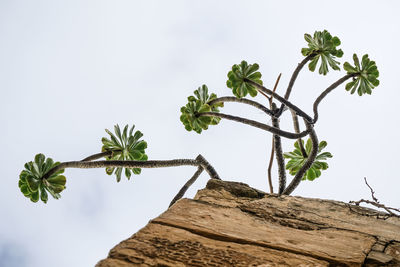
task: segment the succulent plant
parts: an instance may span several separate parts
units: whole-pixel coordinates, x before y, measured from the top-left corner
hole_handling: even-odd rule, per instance
[[[195,132],[200,133],[204,130],[207,130],[209,125],[215,125],[219,123],[220,119],[216,117],[198,116],[199,113],[206,112],[219,112],[219,107],[223,107],[223,103],[216,103],[212,105],[209,105],[209,102],[217,98],[217,97],[213,92],[210,96],[208,92],[208,87],[205,85],[203,85],[194,91],[194,96],[189,96],[186,106],[181,107],[181,113],[180,120],[184,125],[186,130],[190,131],[194,130]]]
[[[261,85],[263,84],[261,77],[261,73],[257,71],[259,69],[259,65],[255,63],[253,64],[249,64],[245,61],[243,61],[239,64],[232,65],[232,70],[228,74],[227,86],[232,89],[233,94],[238,98],[245,97],[248,93],[253,97],[257,95],[257,89],[252,85],[244,81],[245,77],[246,78]]]
[[[339,37],[332,37],[328,31],[324,30],[325,31],[315,31],[313,37],[309,34],[305,34],[304,37],[308,44],[308,48],[302,48],[301,53],[305,56],[314,55],[310,62],[308,66],[310,71],[314,71],[320,58],[321,60],[321,64],[319,68],[319,73],[325,75],[329,72],[328,65],[335,70],[340,70],[339,66],[339,62],[334,59],[339,58],[343,56],[343,51],[337,48],[341,43]]]
[[[24,165],[25,169],[20,173],[20,177],[18,185],[21,191],[25,197],[30,198],[31,201],[36,202],[40,199],[46,204],[48,200],[48,192],[56,199],[60,199],[60,194],[65,188],[66,180],[65,176],[61,175],[64,171],[63,169],[58,171],[50,176],[49,178],[43,180],[43,176],[50,170],[54,167],[60,164],[59,162],[54,162],[51,158],[47,158],[47,160],[43,154],[37,154],[35,157],[33,163],[32,161],[28,162]]]
[[[302,178],[302,180],[313,180],[321,175],[321,170],[325,170],[328,168],[328,164],[325,161],[333,155],[329,152],[321,152],[327,145],[327,141],[320,141],[318,148],[318,153],[316,158],[311,167],[310,167]],[[295,147],[294,151],[286,153],[284,153],[284,157],[291,160],[287,161],[286,168],[292,176],[296,175],[299,170],[303,165],[307,159],[307,157],[304,157],[300,149],[299,143],[296,141],[294,145]],[[308,156],[312,149],[312,144],[311,139],[308,139],[306,143],[305,150]]]
[[[103,137],[102,140],[103,145],[102,150],[103,152],[108,151],[112,152],[111,156],[106,157],[107,160],[129,160],[146,161],[149,157],[145,154],[145,150],[147,147],[147,143],[143,140],[139,139],[144,135],[139,131],[137,131],[132,135],[135,125],[132,126],[128,134],[128,125],[125,126],[122,133],[118,124],[114,126],[115,135],[107,129],[105,131],[110,135],[110,139]],[[114,172],[118,183],[121,179],[121,176],[123,169],[122,167],[110,167],[106,168],[106,174],[112,175]],[[141,174],[141,168],[125,168],[125,175],[129,180],[131,176],[131,172],[135,174]]]
[[[348,74],[355,74],[352,81],[346,84],[346,90],[353,94],[357,91],[358,95],[368,94],[372,94],[372,89],[379,85],[379,80],[377,79],[379,76],[379,72],[376,65],[375,61],[370,60],[367,54],[363,56],[360,64],[359,60],[356,54],[353,54],[354,66],[347,62],[344,63],[344,68]]]

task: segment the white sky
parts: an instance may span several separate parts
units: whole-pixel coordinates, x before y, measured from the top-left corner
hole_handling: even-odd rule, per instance
[[[146,170],[139,176],[117,183],[102,170],[66,169],[67,187],[60,200],[49,199],[48,204],[32,203],[20,193],[16,182],[25,162],[33,160],[35,154],[40,153],[59,161],[77,160],[100,151],[105,128],[112,129],[114,124],[135,124],[149,144],[147,151],[150,159],[195,158],[200,152],[212,163],[223,179],[244,182],[268,192],[266,174],[271,135],[258,129],[225,120],[200,135],[186,131],[179,120],[180,108],[196,88],[204,83],[219,96],[232,95],[225,85],[228,68],[242,60],[260,63],[264,84],[271,88],[278,74],[283,74],[278,91],[282,95],[293,70],[302,59],[300,48],[307,46],[302,34],[326,29],[341,39],[344,56],[340,61],[350,61],[354,51],[361,56],[366,53],[377,62],[381,84],[370,96],[351,95],[341,86],[326,98],[320,106],[320,119],[316,127],[319,139],[328,141],[328,149],[334,156],[329,162],[330,168],[315,182],[302,182],[293,195],[348,201],[371,197],[363,181],[366,176],[380,201],[390,206],[400,207],[398,165],[397,161],[399,148],[397,104],[400,97],[398,82],[400,7],[397,1],[337,1],[326,3],[318,1],[46,1],[2,0],[0,4],[0,88],[1,92],[0,119],[1,131],[0,135],[2,180],[0,191],[0,266],[91,266],[104,257],[113,246],[134,233],[167,208],[170,201],[184,183],[197,169],[192,167]],[[325,78],[304,68],[295,86],[291,100],[311,114],[313,102],[320,92],[346,73],[330,72]],[[228,102],[222,112],[267,121],[259,111]],[[186,196],[191,198],[197,190],[204,187],[208,177],[203,173]],[[291,123],[288,114],[282,118],[282,127],[291,131]],[[285,141],[285,151],[292,150],[293,141]]]

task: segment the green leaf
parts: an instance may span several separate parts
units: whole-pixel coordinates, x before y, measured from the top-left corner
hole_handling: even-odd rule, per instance
[[[304,37],[309,47],[301,49],[301,53],[305,56],[313,56],[308,66],[309,70],[313,72],[316,68],[319,59],[321,59],[321,64],[319,68],[319,73],[325,75],[327,74],[329,70],[328,65],[334,70],[340,70],[339,65],[340,63],[334,59],[343,57],[343,51],[337,48],[341,43],[338,37],[332,37],[328,31],[324,30],[325,31],[315,31],[313,37],[309,34],[305,34]]]
[[[48,199],[48,195],[45,189],[44,188],[43,186],[40,194],[40,199],[45,203],[47,203]]]
[[[62,185],[63,187],[66,183],[66,177],[62,175],[56,175],[58,176],[53,176],[47,179],[47,181],[51,184],[58,185]]]
[[[130,180],[131,174],[131,172],[129,168],[125,168],[125,176],[126,176],[128,180]]]
[[[39,191],[34,191],[36,192],[32,192],[32,194],[30,196],[31,201],[36,203],[37,201],[38,203],[39,197]]]
[[[122,167],[118,167],[117,169],[116,167],[115,175],[116,173],[116,178],[117,182],[120,182],[121,179]]]

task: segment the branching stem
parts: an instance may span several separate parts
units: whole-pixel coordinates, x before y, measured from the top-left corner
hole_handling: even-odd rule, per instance
[[[279,182],[279,189],[278,193],[281,194],[284,190],[286,186],[286,180],[285,161],[283,155],[282,148],[281,139],[279,135],[274,134],[273,136],[274,142],[273,141],[274,146],[275,154],[278,166]],[[277,128],[279,128],[279,119],[277,118],[272,118],[272,125]]]
[[[306,119],[307,122],[312,123],[312,118],[307,114],[299,108],[293,104],[276,93],[255,82],[245,78],[244,81],[252,85],[257,88],[257,89],[262,91],[267,94],[272,96],[280,102],[285,105],[290,109],[294,110],[298,115]],[[278,118],[280,114],[276,114],[276,115]]]
[[[318,106],[321,101],[333,90],[348,79],[353,77],[357,74],[348,74],[346,75],[335,82],[326,89],[318,96],[313,105],[314,118],[313,121],[314,125],[317,122],[318,118]]]
[[[307,128],[310,132],[309,135],[312,142],[312,147],[311,151],[303,165],[296,174],[289,185],[288,186],[283,192],[282,194],[287,195],[289,195],[294,191],[301,181],[306,172],[312,165],[317,155],[318,151],[318,139],[312,124],[309,123],[304,119]]]
[[[95,154],[87,157],[80,161],[82,161],[82,162],[86,161],[90,161],[99,159],[105,157],[112,156],[112,154],[117,152],[121,152],[121,150],[116,150],[112,151],[107,151]]]
[[[101,168],[114,167],[137,168],[158,168],[165,167],[188,166],[200,166],[206,170],[210,177],[216,179],[221,179],[217,173],[214,168],[210,165],[202,155],[200,155],[195,159],[185,159],[163,160],[137,161],[112,160],[90,161],[74,161],[64,162],[56,166],[47,172],[41,179],[47,179],[53,174],[60,170],[68,168]]]
[[[169,207],[170,207],[177,201],[183,197],[183,196],[191,185],[195,182],[202,172],[204,170],[203,167],[199,166],[197,170],[194,174],[184,185],[179,191],[177,194],[170,203]]]
[[[273,190],[272,175],[271,170],[272,172],[272,167],[275,151],[275,135],[273,135],[272,140],[271,150],[269,163],[267,171],[268,173],[268,181],[271,195],[273,192],[274,194]],[[277,107],[276,106],[273,101],[273,96],[269,97],[264,93],[261,91],[260,91],[269,101],[269,106],[271,110],[273,110]],[[273,92],[276,92],[282,73],[281,72],[278,76],[273,89]]]
[[[234,102],[241,103],[245,104],[250,105],[259,109],[265,113],[271,116],[273,116],[273,112],[269,109],[261,104],[255,101],[249,99],[241,98],[241,99],[234,97],[226,96],[224,97],[220,97],[210,101],[207,104],[211,106],[214,104],[221,102]]]
[[[302,68],[306,65],[308,61],[312,59],[316,54],[312,53],[303,59],[298,65],[294,71],[292,75],[285,93],[284,98],[284,99],[288,100],[292,90],[294,84],[296,80],[298,75]],[[279,111],[279,117],[281,113],[282,114],[284,106],[283,104],[282,104]]]
[[[298,117],[296,113],[292,110],[289,111],[291,111],[293,123],[295,132],[298,133],[300,132],[299,122],[298,121]],[[300,137],[297,141],[299,145],[302,155],[305,158],[307,158],[307,154],[306,152],[301,138]]]
[[[306,130],[300,133],[294,133],[281,130],[278,128],[273,127],[256,121],[244,118],[217,112],[203,112],[196,115],[201,116],[217,117],[226,119],[239,122],[245,124],[270,132],[277,135],[291,139],[297,139],[305,136],[310,133],[308,132],[311,130]]]

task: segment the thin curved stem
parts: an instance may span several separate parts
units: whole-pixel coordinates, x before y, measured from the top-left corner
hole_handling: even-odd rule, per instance
[[[295,139],[300,138],[306,136],[309,132],[309,130],[306,130],[300,133],[295,133],[284,131],[274,127],[261,123],[256,121],[235,116],[221,113],[213,112],[203,112],[196,115],[200,116],[217,117],[226,119],[238,122],[252,126],[263,130],[268,131],[274,134],[291,139]]]
[[[207,103],[210,106],[216,103],[223,102],[234,102],[241,103],[245,104],[250,105],[259,109],[269,115],[272,116],[274,115],[272,111],[266,107],[259,103],[255,101],[249,99],[241,98],[240,99],[235,97],[226,96],[224,97],[220,97],[212,100]]]
[[[47,172],[41,179],[47,179],[53,174],[60,170],[68,168],[101,168],[114,167],[137,168],[158,168],[165,167],[188,166],[200,166],[207,171],[211,178],[220,179],[217,173],[213,167],[200,155],[195,159],[185,159],[163,160],[139,161],[108,160],[96,161],[76,161],[64,162],[54,167]]]
[[[313,105],[313,109],[314,115],[313,123],[317,123],[316,122],[318,119],[318,106],[319,104],[326,96],[328,94],[337,87],[348,79],[353,77],[358,74],[348,74],[346,75],[335,82],[326,89],[318,96]]]
[[[274,140],[274,147],[276,159],[277,160],[279,179],[279,189],[278,193],[281,195],[286,186],[286,180],[285,161],[283,155],[282,148],[281,139],[279,135],[274,134],[273,136]],[[277,128],[279,128],[279,119],[277,118],[272,118],[272,125]]]
[[[292,75],[285,93],[284,98],[284,99],[288,100],[292,90],[294,84],[296,80],[298,75],[302,68],[306,65],[308,61],[312,59],[316,54],[313,53],[304,58],[298,65],[294,71]],[[284,106],[283,103],[280,108],[279,114],[282,114]]]
[[[169,207],[170,207],[177,201],[183,197],[185,193],[188,189],[197,179],[200,175],[204,169],[200,166],[199,166],[197,170],[194,174],[184,185],[179,191],[177,194],[170,203]]]
[[[270,191],[271,195],[272,194],[274,193],[273,189],[272,176],[272,166],[274,157],[274,135],[272,138],[272,144],[270,158],[268,168],[267,170],[268,174],[268,180]]]
[[[87,157],[81,160],[82,161],[90,161],[99,159],[105,157],[110,156],[114,153],[117,152],[121,152],[121,150],[116,150],[112,151],[107,151],[95,154]]]
[[[296,113],[292,110],[290,110],[292,115],[293,124],[295,132],[298,133],[300,132],[299,124],[298,119],[298,117]],[[300,137],[297,141],[299,145],[300,149],[301,152],[304,158],[307,158],[307,154],[306,152],[301,138]]]
[[[310,123],[313,121],[311,117],[299,108],[293,104],[276,93],[255,82],[245,78],[244,81],[247,82],[257,88],[257,89],[262,91],[267,94],[272,96],[280,102],[286,106],[290,109],[292,109],[300,116],[304,118]],[[278,118],[280,114],[276,114],[276,115]]]
[[[312,148],[310,154],[309,154],[307,159],[294,177],[291,182],[288,186],[283,192],[282,194],[285,195],[290,195],[297,187],[300,183],[307,170],[311,167],[317,155],[318,151],[318,138],[313,127],[313,125],[304,120],[306,125],[307,129],[311,130],[310,131],[309,135],[312,142]]]

